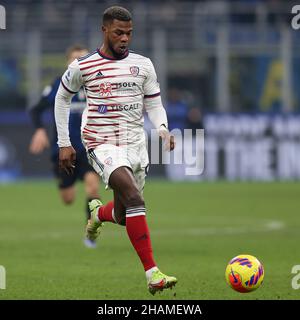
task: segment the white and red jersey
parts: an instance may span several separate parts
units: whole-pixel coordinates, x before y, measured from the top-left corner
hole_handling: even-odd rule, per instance
[[[61,82],[65,90],[72,94],[76,93],[82,86],[86,91],[87,107],[83,113],[81,129],[82,133],[82,139],[88,150],[101,144],[106,143],[118,145],[136,145],[145,142],[143,126],[144,121],[143,114],[143,107],[150,110],[157,108],[163,108],[161,102],[159,85],[154,67],[150,59],[136,53],[130,52],[122,59],[115,59],[105,56],[98,50],[94,52],[76,60],[70,64],[68,69],[62,77]],[[158,124],[163,124],[167,127],[167,121],[164,108]]]

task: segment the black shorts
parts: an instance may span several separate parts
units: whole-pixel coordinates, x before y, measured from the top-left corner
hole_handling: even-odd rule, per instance
[[[58,185],[60,189],[63,189],[72,186],[78,179],[82,181],[86,173],[91,172],[92,172],[96,173],[91,165],[90,165],[85,151],[81,151],[83,152],[77,152],[76,155],[76,159],[74,173],[70,175],[69,175],[63,170],[59,170],[58,159],[58,155],[53,157],[52,158],[53,168],[54,174],[56,177],[58,181]]]

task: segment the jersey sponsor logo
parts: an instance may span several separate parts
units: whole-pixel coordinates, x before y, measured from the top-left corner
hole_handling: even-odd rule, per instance
[[[130,111],[135,110],[139,108],[139,103],[132,103],[134,104],[116,105],[111,106],[109,111]],[[102,104],[98,106],[98,112],[102,114],[108,112],[108,106]]]
[[[139,108],[139,103],[133,103],[133,104],[117,105],[112,106],[111,109],[113,111],[128,111],[135,110]]]
[[[135,66],[131,66],[130,69],[131,74],[136,77],[139,73],[139,67]]]
[[[112,83],[111,86],[112,84],[112,89],[116,90],[114,89],[129,88],[133,88],[137,87],[137,84],[134,82],[121,82],[119,83]]]
[[[99,92],[100,96],[111,96],[112,94],[112,86],[110,82],[105,82],[107,83],[101,83],[99,86]]]
[[[98,112],[102,114],[105,114],[107,111],[107,106],[105,105],[99,105],[98,108]]]

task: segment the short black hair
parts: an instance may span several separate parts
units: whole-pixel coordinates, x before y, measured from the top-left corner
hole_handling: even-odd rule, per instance
[[[104,11],[103,16],[103,25],[108,24],[106,23],[111,23],[114,19],[122,21],[130,21],[132,20],[132,16],[130,12],[126,9],[122,7],[118,6],[111,6]]]

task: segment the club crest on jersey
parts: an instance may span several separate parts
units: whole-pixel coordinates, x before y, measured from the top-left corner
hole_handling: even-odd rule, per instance
[[[102,114],[105,114],[107,111],[107,106],[105,105],[99,105],[98,108],[98,112]]]
[[[131,74],[136,77],[139,73],[139,67],[135,66],[131,66],[130,69]]]
[[[99,92],[100,96],[108,96],[112,95],[112,86],[110,82],[105,82],[107,83],[101,83],[99,86]]]
[[[109,157],[105,159],[104,162],[105,164],[111,166],[113,161],[112,158],[113,157]]]

